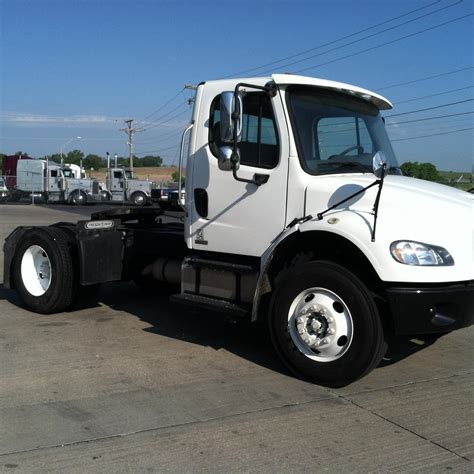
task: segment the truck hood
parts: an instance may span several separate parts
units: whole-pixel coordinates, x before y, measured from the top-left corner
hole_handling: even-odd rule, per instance
[[[385,178],[380,200],[376,238],[377,246],[383,246],[386,253],[392,242],[398,240],[410,240],[444,247],[450,252],[455,261],[456,269],[461,271],[455,275],[451,272],[452,281],[473,279],[474,257],[474,195],[448,186],[398,175],[390,175]],[[359,246],[370,252],[370,236],[373,225],[373,217],[372,213],[378,186],[374,187],[327,213],[324,218],[326,228],[339,233],[359,242]],[[319,176],[311,181],[306,188],[306,204],[305,215],[310,214],[314,216],[360,190],[375,180],[374,175],[346,174],[342,175]],[[327,221],[330,216],[338,218],[338,225],[327,225]],[[428,276],[424,281],[433,281]],[[433,270],[427,267],[423,270]],[[399,264],[402,268],[407,266]]]

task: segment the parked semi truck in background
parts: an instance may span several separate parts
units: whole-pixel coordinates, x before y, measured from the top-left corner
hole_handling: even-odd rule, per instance
[[[21,159],[21,157],[15,157],[4,164],[3,172],[6,178],[12,200],[17,201],[26,196],[36,195],[41,196],[46,202],[63,202],[76,205],[99,202],[101,197],[97,180],[93,179],[81,178],[82,173],[79,166],[61,166],[53,162],[37,159]]]
[[[186,202],[178,198],[185,211],[185,224],[160,222],[160,209],[118,208],[93,214],[91,220],[45,227],[18,228],[5,240],[5,287],[16,288],[23,306],[40,313],[55,313],[72,307],[80,292],[103,282],[136,280],[141,286],[176,287],[173,301],[267,323],[275,349],[286,365],[296,376],[327,386],[344,386],[370,372],[382,359],[388,337],[393,334],[441,334],[470,325],[474,316],[473,195],[449,187],[402,176],[379,112],[391,108],[390,102],[376,93],[344,83],[292,75],[275,75],[266,78],[232,79],[204,82],[197,87],[192,121],[183,134],[179,168],[180,181],[183,174],[185,143],[189,140],[186,175]]]
[[[8,201],[10,197],[10,193],[7,187],[5,180],[1,175],[0,177],[0,203]]]
[[[131,203],[136,206],[145,206],[158,199],[157,189],[158,190],[157,183],[147,180],[136,179],[130,169],[117,167],[108,167],[105,184],[106,188],[102,192],[103,201],[114,201]]]

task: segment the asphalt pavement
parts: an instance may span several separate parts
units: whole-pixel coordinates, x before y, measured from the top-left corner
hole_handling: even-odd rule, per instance
[[[216,314],[179,307],[158,296],[144,296],[132,283],[104,284],[95,307],[52,315],[36,315],[17,306],[15,293],[0,286],[0,472],[421,472],[471,472],[474,449],[473,422],[473,327],[457,331],[436,340],[400,339],[393,343],[383,364],[362,380],[342,389],[332,390],[298,380],[288,374],[274,353],[265,330],[243,323],[235,323]],[[17,225],[43,225],[59,221],[76,221],[99,209],[95,207],[0,205],[0,243]]]

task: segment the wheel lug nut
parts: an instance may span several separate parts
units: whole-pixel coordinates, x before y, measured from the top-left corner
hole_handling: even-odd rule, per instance
[[[331,328],[329,329],[328,329],[327,333],[331,335],[335,333],[335,330]]]
[[[303,329],[299,329],[298,332],[300,335],[304,333],[304,330]]]
[[[322,342],[325,344],[328,344],[329,343],[329,339],[328,338],[324,338]]]

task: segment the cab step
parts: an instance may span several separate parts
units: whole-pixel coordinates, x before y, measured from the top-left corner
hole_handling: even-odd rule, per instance
[[[246,317],[250,315],[250,305],[240,305],[224,300],[205,296],[186,293],[182,294],[171,295],[170,301],[180,304],[223,313],[226,313],[226,315],[240,318]]]

